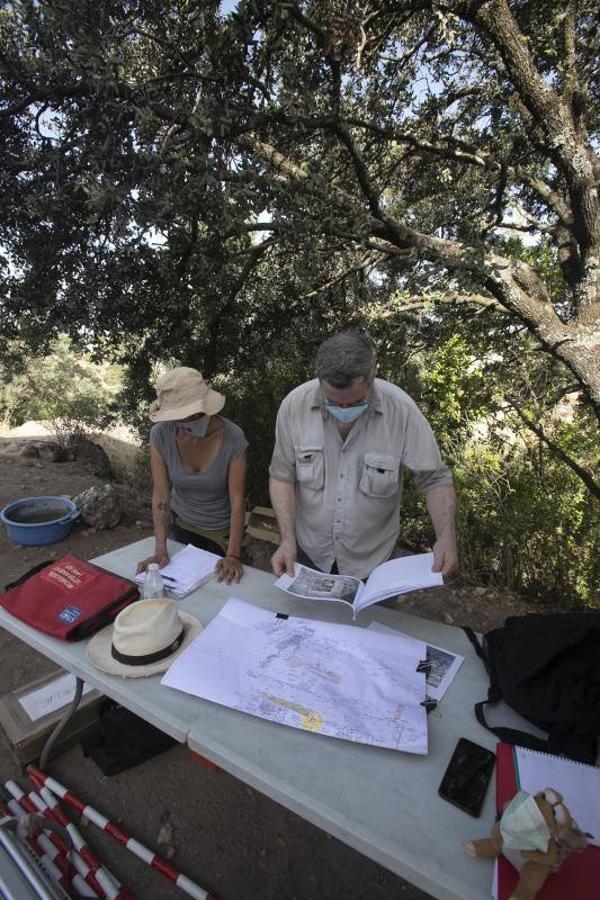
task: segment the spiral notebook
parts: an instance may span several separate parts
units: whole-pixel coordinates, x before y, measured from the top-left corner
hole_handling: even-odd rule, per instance
[[[600,768],[526,749],[505,744],[497,744],[497,809],[499,813],[519,789],[533,793],[551,786],[564,795],[565,802],[581,829],[593,835],[586,851],[571,854],[557,873],[552,872],[536,900],[598,900],[600,879]],[[503,856],[498,860],[496,892],[497,900],[508,900],[517,883],[517,871]]]

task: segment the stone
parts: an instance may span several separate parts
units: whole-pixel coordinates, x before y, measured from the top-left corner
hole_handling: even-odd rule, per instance
[[[27,444],[21,448],[19,455],[24,459],[35,459],[39,458],[39,453],[38,448],[31,444]]]
[[[57,443],[50,441],[39,441],[34,446],[37,451],[39,458],[52,462],[65,462],[67,458],[66,450]]]
[[[88,469],[94,474],[101,478],[112,478],[113,474],[111,462],[105,450],[97,443],[83,436],[73,443],[69,448],[69,455],[85,464]]]
[[[119,523],[122,513],[121,500],[118,490],[112,485],[106,484],[100,487],[91,487],[72,499],[80,512],[82,521],[96,530],[101,530],[113,528]]]

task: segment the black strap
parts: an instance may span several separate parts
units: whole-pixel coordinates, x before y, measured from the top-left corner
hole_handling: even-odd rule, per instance
[[[548,753],[560,753],[561,749],[551,735],[549,740],[545,740],[523,731],[501,726],[490,726],[486,720],[484,713],[484,707],[498,702],[502,697],[494,676],[490,660],[484,649],[473,630],[467,626],[462,628],[479,657],[483,661],[490,680],[487,700],[478,702],[474,706],[475,715],[479,723],[493,734],[502,742]]]
[[[469,626],[464,626],[463,631],[473,646],[478,656],[484,663],[484,664],[489,676],[491,668],[489,658],[485,652],[474,631]]]
[[[554,754],[558,754],[562,752],[562,748],[557,741],[553,741],[551,735],[549,740],[542,739],[523,731],[502,726],[493,726],[489,725],[484,716],[484,707],[490,702],[498,702],[496,701],[482,701],[475,704],[474,708],[476,717],[478,722],[497,737],[501,742],[524,747],[533,750]]]
[[[54,559],[50,559],[37,564],[31,568],[14,581],[5,585],[5,589],[8,590],[17,587],[29,578],[57,561]]]
[[[119,652],[111,643],[111,654],[114,659],[121,663],[131,666],[137,666],[148,665],[162,660],[173,654],[180,647],[185,635],[185,628],[182,629],[178,637],[166,647],[153,653],[142,656],[125,654]]]

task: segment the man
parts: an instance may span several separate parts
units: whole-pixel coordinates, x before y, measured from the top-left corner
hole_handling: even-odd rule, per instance
[[[292,574],[295,560],[327,573],[334,572],[365,579],[378,564],[390,559],[399,536],[403,465],[412,470],[418,488],[424,493],[436,536],[433,570],[448,575],[457,565],[455,526],[456,497],[449,469],[443,465],[432,430],[412,399],[398,387],[375,377],[375,354],[369,338],[358,332],[341,332],[322,343],[316,357],[316,379],[297,387],[283,400],[277,416],[276,441],[270,468],[270,494],[280,531],[280,546],[271,559],[275,574]]]

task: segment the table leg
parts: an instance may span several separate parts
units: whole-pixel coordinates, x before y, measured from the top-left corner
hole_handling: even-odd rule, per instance
[[[51,751],[58,738],[68,723],[74,715],[80,702],[82,696],[84,681],[76,676],[76,686],[74,698],[70,706],[66,711],[48,738],[41,753],[39,766],[42,771],[45,771],[48,758]]]

